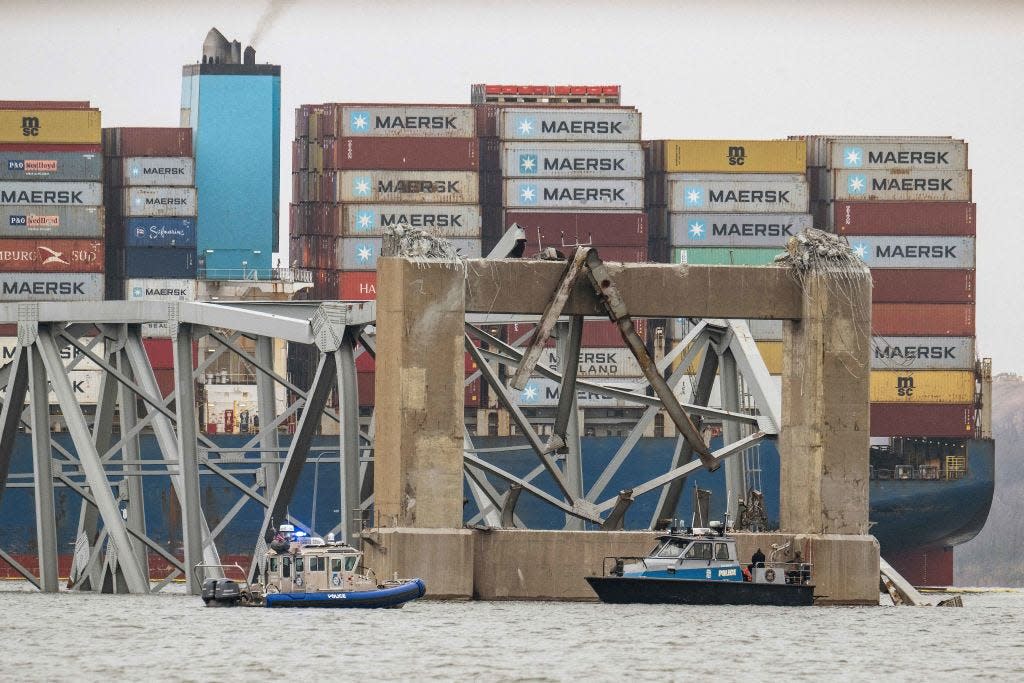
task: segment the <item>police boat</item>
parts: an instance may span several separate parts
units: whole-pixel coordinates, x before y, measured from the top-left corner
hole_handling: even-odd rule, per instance
[[[356,548],[334,540],[331,534],[326,539],[311,537],[289,525],[282,524],[258,571],[263,581],[238,580],[215,577],[205,578],[202,585],[202,600],[209,606],[308,607],[345,608],[394,608],[424,596],[426,592],[425,582],[419,578],[378,580],[372,570],[361,566],[362,553]],[[245,573],[239,565],[204,564],[197,565],[197,569],[206,572],[219,568],[218,574],[223,574],[225,569],[236,568],[244,577]]]
[[[602,576],[590,576],[586,579],[601,601],[608,603],[690,604],[699,605],[759,605],[804,606],[813,604],[814,587],[811,581],[811,565],[803,562],[785,562],[777,560],[790,545],[773,545],[768,560],[749,566],[739,563],[735,539],[725,533],[725,526],[720,522],[711,522],[708,528],[673,528],[666,534],[659,537],[655,548],[645,557],[606,557]]]

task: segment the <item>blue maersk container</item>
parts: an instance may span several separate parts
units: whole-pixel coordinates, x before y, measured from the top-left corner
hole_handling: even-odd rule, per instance
[[[180,279],[195,279],[197,272],[197,260],[195,250],[169,247],[147,248],[128,248],[121,250],[119,267],[121,271],[120,275],[125,278],[157,278]]]
[[[206,63],[183,66],[182,125],[193,128],[195,163],[195,182],[198,192],[197,249],[200,259],[200,278],[236,278],[254,270],[267,271],[272,267],[272,254],[277,248],[280,165],[280,67],[276,65]]]
[[[128,247],[166,247],[189,248],[193,251],[196,244],[196,221],[195,217],[181,218],[142,217],[144,218],[128,218],[125,223],[124,244]]]

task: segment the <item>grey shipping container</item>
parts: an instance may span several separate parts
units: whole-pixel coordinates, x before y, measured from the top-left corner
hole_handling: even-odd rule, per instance
[[[179,216],[188,217],[197,215],[197,201],[195,188],[189,187],[162,187],[134,187],[122,189],[122,210],[125,217],[148,216]]]
[[[804,229],[814,227],[811,214],[714,214],[692,213],[669,213],[669,222],[672,244],[679,246],[729,246],[752,247],[780,247],[785,245],[789,239]]]
[[[0,204],[29,206],[46,205],[77,206],[99,206],[103,204],[102,183],[60,182],[39,181],[33,182],[6,182],[0,182]]]
[[[802,177],[795,181],[747,181],[731,182],[694,180],[690,181],[669,181],[668,186],[669,191],[668,206],[670,211],[680,212],[735,213],[807,213],[809,204],[807,180]]]
[[[501,144],[501,169],[505,177],[580,178],[644,178],[644,155],[639,143],[603,143],[587,144],[508,142]]]
[[[347,236],[380,236],[386,228],[401,225],[424,229],[443,237],[480,237],[482,221],[479,205],[439,205],[421,204],[419,205],[344,205],[342,233]]]
[[[382,243],[382,238],[373,238],[343,237],[336,240],[336,262],[341,264],[341,270],[347,271],[366,270],[375,270]],[[462,255],[467,258],[479,258],[481,254],[481,243],[479,239],[452,239],[452,245],[461,251]]]
[[[76,181],[101,181],[103,177],[103,154],[96,152],[39,152],[28,150],[22,151],[8,151],[0,152],[0,180],[22,181],[27,180]]]
[[[975,239],[970,237],[898,236],[848,236],[849,244],[856,254],[861,257],[870,268],[893,268],[908,269],[931,268],[954,269],[973,269],[975,265]]]
[[[0,301],[79,301],[102,300],[104,296],[104,275],[92,273],[6,273],[0,280]]]
[[[930,142],[894,142],[854,141],[848,142],[834,141],[829,147],[829,155],[825,165],[835,169],[884,169],[967,170],[968,148],[965,142],[958,140]]]
[[[877,336],[872,338],[872,369],[904,370],[951,369],[973,369],[976,365],[974,337],[889,337]]]
[[[476,204],[479,199],[479,173],[470,172],[392,171],[337,171],[335,179],[336,184],[334,202],[375,203]]]
[[[779,320],[770,320],[752,319],[747,321],[752,336],[755,340],[766,341],[781,341],[783,337],[783,321]]]
[[[867,144],[898,144],[902,143],[937,144],[958,141],[950,136],[887,136],[883,135],[873,136],[827,135],[816,135],[812,136],[805,136],[807,147],[807,166],[828,166],[831,145],[835,143],[850,144],[862,143]],[[792,135],[791,139],[802,137]]]
[[[904,171],[864,170],[850,171],[838,170],[833,172],[831,193],[833,198],[839,200],[892,201],[971,201],[971,171],[926,171],[916,170]]]
[[[635,110],[623,108],[553,108],[547,109],[507,108],[502,110],[501,117],[500,137],[505,140],[580,141],[592,142],[605,141],[639,141],[641,136],[641,114]]]
[[[342,136],[389,137],[434,137],[471,138],[476,136],[476,117],[474,108],[466,106],[413,106],[397,104],[342,105],[339,113]]]
[[[104,236],[104,208],[100,206],[83,207],[75,206],[22,206],[0,205],[0,237],[47,237],[70,238],[92,238]]]
[[[109,182],[125,186],[194,186],[194,160],[190,157],[129,157],[118,160],[110,160],[115,171],[119,171],[118,178],[110,178]]]
[[[504,189],[504,203],[507,208],[578,208],[598,210],[621,209],[643,209],[643,180],[573,179],[548,179],[526,180],[505,180]]]

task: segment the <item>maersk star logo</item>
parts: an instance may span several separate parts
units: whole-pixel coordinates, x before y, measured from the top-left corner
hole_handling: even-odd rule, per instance
[[[353,191],[355,196],[360,197],[367,197],[371,195],[372,180],[370,176],[358,176],[353,179]]]
[[[532,117],[519,117],[516,122],[516,134],[520,136],[533,136],[536,132],[536,119]]]
[[[865,193],[867,187],[866,176],[862,174],[855,174],[848,177],[848,192],[852,195],[860,195]]]
[[[143,287],[132,287],[132,298],[141,298],[143,295]]]
[[[371,211],[358,211],[356,214],[356,231],[369,231],[373,229],[375,222],[375,214]]]
[[[852,168],[859,168],[863,166],[863,150],[859,147],[845,147],[843,154],[843,163],[845,167]]]
[[[856,256],[864,261],[868,260],[870,253],[869,245],[863,242],[859,242],[851,245],[851,248]]]
[[[697,220],[693,220],[689,222],[688,232],[691,240],[704,240],[706,237],[706,227],[703,221]]]
[[[131,169],[131,175],[134,177],[139,175],[141,171],[140,167],[138,165],[134,165]]]
[[[355,251],[357,259],[360,264],[369,264],[373,257],[373,249],[371,245],[359,244],[355,246]]]
[[[526,175],[534,175],[537,173],[538,163],[538,156],[535,154],[519,154],[519,169],[521,174]]]
[[[369,132],[370,116],[369,112],[363,111],[353,111],[350,115],[350,126],[353,133],[360,133]]]
[[[690,207],[699,207],[703,206],[704,200],[704,193],[702,188],[698,187],[684,187],[684,198],[685,206]]]
[[[526,183],[520,185],[519,190],[519,197],[522,204],[537,204],[537,186],[533,184],[524,184]]]
[[[540,392],[536,384],[528,383],[527,385],[521,393],[520,398],[520,403],[534,403],[538,400]]]

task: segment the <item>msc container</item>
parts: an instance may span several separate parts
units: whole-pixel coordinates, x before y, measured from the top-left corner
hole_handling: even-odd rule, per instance
[[[973,303],[968,304],[877,303],[872,305],[872,332],[876,335],[923,336],[975,336],[975,308]]]
[[[382,238],[369,238],[343,237],[336,240],[336,260],[342,271],[363,270],[374,270],[380,253]],[[479,258],[481,254],[481,243],[479,239],[454,239],[450,242],[466,258]]]
[[[190,248],[126,248],[119,251],[119,260],[120,274],[127,278],[150,278],[195,279],[197,266],[196,251]]]
[[[975,431],[975,410],[973,404],[954,405],[898,403],[870,403],[870,435],[874,437],[890,437],[894,436],[968,438],[972,437]]]
[[[505,177],[578,178],[644,178],[644,155],[639,143],[605,143],[585,144],[510,142],[501,144],[501,169]]]
[[[899,270],[898,269],[872,269],[871,274],[873,280],[872,301],[876,303],[967,303],[975,300],[975,270],[909,269]]]
[[[779,173],[804,173],[806,169],[806,143],[802,140],[664,140],[664,170],[671,172]]]
[[[783,252],[780,248],[681,248],[675,247],[672,252],[672,263],[694,265],[736,265],[759,266],[772,264],[776,256]]]
[[[197,216],[197,208],[196,189],[192,187],[131,187],[122,190],[120,196],[122,202],[121,209],[126,217],[140,217],[149,216],[168,217],[172,216],[187,217]]]
[[[647,216],[642,212],[624,212],[606,213],[594,212],[506,211],[504,219],[505,227],[516,224],[524,229],[528,251],[539,242],[546,245],[577,242],[584,244],[591,242],[595,247],[614,246],[625,246],[646,247],[648,243]]]
[[[428,230],[435,234],[446,237],[480,237],[482,222],[479,205],[420,205],[344,205],[337,208],[343,215],[341,223],[341,234],[348,236],[380,236],[387,228],[402,225]]]
[[[973,369],[975,365],[975,346],[973,337],[883,337],[875,336],[872,341],[872,368],[894,370],[947,369]]]
[[[0,301],[83,301],[102,300],[104,293],[104,275],[92,273],[12,273],[0,278]]]
[[[7,182],[0,182],[0,204],[7,205],[35,206],[42,205],[73,206],[99,206],[103,204],[103,185],[98,182]]]
[[[975,265],[975,250],[974,237],[897,236],[881,237],[850,236],[849,240],[850,248],[872,269],[906,268],[923,269],[973,269]]]
[[[103,129],[104,155],[116,157],[192,157],[193,153],[192,129],[188,127],[123,127]]]
[[[669,213],[669,228],[673,244],[684,246],[782,247],[792,237],[804,229],[814,227],[811,214],[727,214]]]
[[[667,182],[668,192],[668,209],[673,212],[730,213],[806,213],[809,207],[807,180],[802,178],[779,181],[771,180],[757,181],[753,180],[729,181],[692,179],[688,180],[671,180]]]
[[[639,141],[641,136],[641,116],[639,112],[626,108],[509,108],[501,109],[500,139],[509,140],[578,141],[592,142],[607,141]]]
[[[195,218],[191,217],[183,218],[169,218],[143,217],[126,219],[124,230],[124,245],[131,247],[196,247],[196,229]]]
[[[876,170],[838,171],[832,173],[832,197],[837,200],[898,201],[946,201],[969,202],[971,198],[971,171],[948,171],[898,170],[892,171]]]
[[[975,398],[975,377],[973,371],[938,370],[906,371],[872,370],[870,381],[870,398],[871,402],[890,403],[924,403],[961,404],[973,402]]]
[[[192,157],[184,156],[168,157],[130,157],[118,159],[114,158],[108,160],[108,184],[116,186],[194,186],[194,161]]]
[[[904,169],[927,170],[967,170],[968,146],[961,139],[929,142],[881,142],[859,141],[835,141],[830,144],[826,166],[836,169],[866,169],[879,170]]]
[[[23,146],[18,152],[6,151],[0,153],[0,180],[101,181],[103,177],[103,155],[97,152],[51,152],[39,151],[32,147]]]
[[[477,138],[385,138],[353,137],[324,140],[321,160],[318,153],[312,154],[313,159],[312,168],[324,168],[340,170],[358,170],[365,169],[405,171],[448,171],[475,170],[479,169],[478,144]]]
[[[536,180],[509,180],[504,183],[504,205],[509,208],[579,208],[601,210],[615,209],[632,210],[643,210],[643,180],[581,179],[538,179]]]
[[[339,137],[355,136],[372,137],[409,137],[476,138],[476,121],[474,109],[468,106],[450,105],[359,104],[339,106],[334,114],[337,123],[328,124],[329,130],[317,136],[310,131],[310,138],[327,137],[326,133]]]
[[[20,206],[0,205],[0,237],[56,237],[65,238],[102,237],[104,233],[105,212],[103,207],[61,206],[36,206],[30,207]]]
[[[836,233],[844,234],[869,235],[903,235],[974,236],[976,232],[976,204],[964,202],[834,202],[832,214]]]
[[[95,109],[65,109],[59,110],[34,108],[32,109],[0,109],[0,142],[32,144],[42,143],[71,144],[98,144],[101,140],[101,113]]]
[[[0,272],[69,272],[73,273],[104,272],[104,260],[105,252],[103,243],[95,240],[31,239],[0,239]]]
[[[417,171],[337,171],[333,173],[325,173],[325,179],[330,178],[334,185],[333,200],[337,202],[382,203],[474,204],[479,201],[478,174],[473,172]]]
[[[376,299],[376,285],[377,275],[375,271],[351,271],[340,273],[339,285],[337,299],[345,301],[364,301]]]

